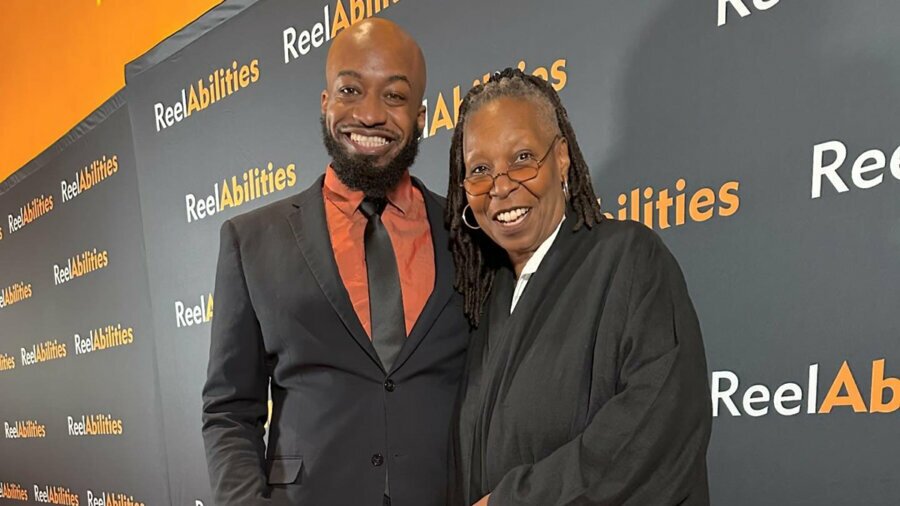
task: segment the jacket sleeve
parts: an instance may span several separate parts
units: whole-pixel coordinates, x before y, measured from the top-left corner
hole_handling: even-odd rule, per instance
[[[203,391],[203,435],[215,505],[221,506],[266,504],[268,493],[265,466],[264,424],[267,416],[268,379],[262,335],[250,298],[242,264],[241,253],[234,225],[226,220],[220,230],[220,247],[216,274],[213,316],[207,378]]]
[[[699,325],[680,268],[657,236],[650,234],[633,251],[631,286],[629,290],[623,335],[616,337],[617,365],[615,394],[600,407],[589,420],[584,431],[542,460],[511,469],[492,491],[490,506],[612,505],[643,506],[668,505],[708,505],[708,487],[706,479],[706,455],[711,425],[711,412],[705,355]],[[595,358],[599,350],[607,354],[611,347],[595,346]],[[594,370],[594,376],[610,374]],[[610,336],[597,336],[598,342]]]

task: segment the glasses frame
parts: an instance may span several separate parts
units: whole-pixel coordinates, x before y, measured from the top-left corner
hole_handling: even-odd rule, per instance
[[[537,162],[535,175],[527,179],[521,180],[515,179],[509,176],[510,171],[515,162],[508,165],[506,171],[495,174],[483,174],[471,175],[465,178],[459,183],[459,187],[463,188],[468,195],[474,197],[481,196],[490,193],[494,188],[498,177],[505,175],[511,181],[520,185],[525,182],[535,179],[539,174],[540,169],[547,159],[555,146],[557,141],[562,138],[562,134],[557,134],[549,146],[546,152]],[[491,178],[491,185],[486,191],[479,193],[472,193],[466,186],[467,181],[473,176],[482,177],[486,176]]]

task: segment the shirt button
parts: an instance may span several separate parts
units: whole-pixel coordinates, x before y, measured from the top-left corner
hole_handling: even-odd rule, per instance
[[[384,458],[381,454],[377,453],[372,456],[371,461],[373,466],[378,467],[384,464]]]
[[[389,379],[385,381],[384,386],[385,390],[389,392],[393,392],[395,389],[395,383],[390,379]]]

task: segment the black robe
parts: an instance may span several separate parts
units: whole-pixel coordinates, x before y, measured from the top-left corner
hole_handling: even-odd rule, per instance
[[[619,505],[708,505],[706,454],[711,425],[711,407],[705,357],[699,325],[679,266],[657,235],[641,224],[608,220],[573,233],[574,216],[568,217],[536,273],[532,275],[513,313],[508,313],[516,279],[510,268],[499,269],[479,327],[473,332],[453,435],[450,506],[469,506],[490,492],[490,506]]]

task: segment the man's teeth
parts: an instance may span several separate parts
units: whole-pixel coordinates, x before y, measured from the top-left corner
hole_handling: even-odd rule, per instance
[[[516,221],[523,217],[529,212],[529,208],[520,208],[504,212],[497,215],[497,220],[503,223],[507,223]]]
[[[353,142],[359,145],[366,147],[375,147],[382,146],[388,143],[389,141],[383,137],[375,136],[366,136],[354,133],[351,133],[350,137]]]

